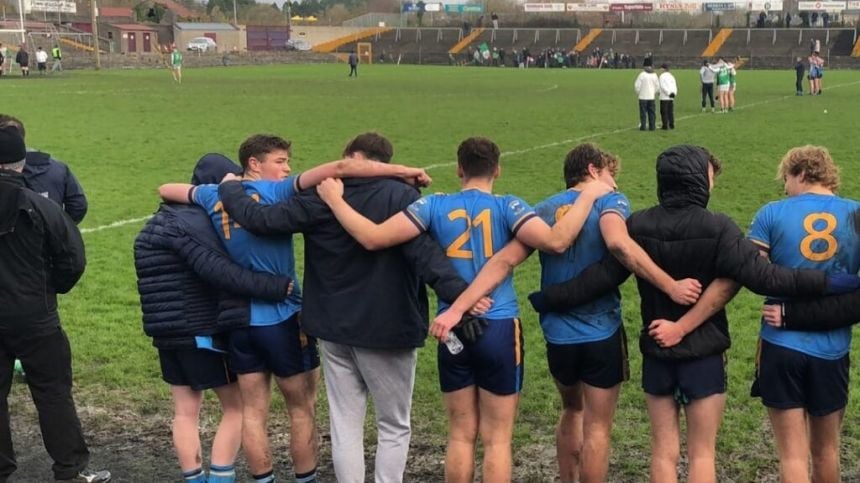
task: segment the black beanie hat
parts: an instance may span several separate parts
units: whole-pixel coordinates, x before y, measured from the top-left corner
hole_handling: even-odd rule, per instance
[[[651,57],[646,57],[643,62],[643,67],[652,67],[653,65],[653,61]]]
[[[10,127],[0,128],[0,165],[16,163],[25,159],[26,155],[26,150],[24,141],[17,129]]]

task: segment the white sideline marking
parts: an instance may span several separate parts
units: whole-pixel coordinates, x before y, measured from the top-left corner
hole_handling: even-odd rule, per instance
[[[538,90],[536,92],[540,93],[547,92],[557,89],[558,89],[559,85],[557,84],[551,86],[550,87]]]
[[[565,140],[513,151],[504,152],[499,155],[503,157],[513,156],[539,150],[555,147],[561,145],[577,143],[590,139],[617,134],[629,131],[638,130],[638,125],[632,127],[615,129],[615,130],[596,133]],[[144,217],[122,220],[92,228],[84,228],[80,230],[82,234],[97,232],[147,220],[153,215],[149,215]],[[736,107],[736,110],[746,109],[785,100],[796,97],[794,94],[784,96],[748,104]],[[422,169],[429,170],[444,167],[454,166],[458,162],[445,162],[426,166]],[[681,117],[675,120],[685,120],[717,114],[705,112]],[[835,85],[827,88],[830,90],[853,85],[860,84],[860,80],[848,83]],[[559,85],[555,85],[551,88],[557,88]]]
[[[153,216],[149,215],[144,217],[122,220],[118,221],[96,227],[90,228],[84,228],[79,231],[83,234],[91,233],[122,226],[147,220]]]

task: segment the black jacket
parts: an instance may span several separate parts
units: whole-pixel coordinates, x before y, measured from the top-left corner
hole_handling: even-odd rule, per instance
[[[305,241],[305,267],[303,291],[303,329],[308,333],[323,340],[352,346],[376,349],[402,349],[422,346],[428,332],[428,304],[424,282],[432,286],[442,300],[453,301],[467,286],[457,273],[437,242],[426,233],[400,246],[378,251],[367,251],[346,232],[314,190],[306,190],[286,202],[270,206],[259,205],[246,196],[240,182],[222,183],[218,192],[228,213],[246,229],[258,235],[303,232]],[[404,209],[419,197],[418,190],[400,181],[380,178],[344,180],[346,201],[358,211],[378,224]]]
[[[250,305],[245,296],[275,301],[284,299],[288,292],[289,278],[251,271],[236,264],[229,257],[214,229],[207,213],[197,206],[163,204],[155,215],[146,224],[135,240],[134,252],[143,317],[144,332],[154,339],[153,345],[162,348],[194,347],[194,336],[212,335],[247,325],[250,319]]]
[[[56,327],[60,321],[57,311],[57,293],[65,293],[71,290],[83,274],[85,267],[85,255],[83,241],[76,226],[57,204],[26,188],[23,175],[16,172],[0,169],[0,288],[0,333],[12,331],[29,331]]]
[[[822,295],[826,289],[826,274],[819,271],[790,269],[772,264],[759,255],[759,250],[726,215],[706,210],[709,199],[708,157],[702,150],[688,146],[677,146],[666,151],[658,158],[657,169],[659,205],[633,213],[627,223],[630,235],[662,269],[675,279],[695,278],[706,288],[716,277],[733,279],[757,293],[775,296]],[[661,349],[647,333],[647,326],[655,319],[679,320],[690,308],[676,304],[669,297],[646,281],[637,278],[641,301],[640,308],[644,327],[640,337],[640,347],[646,356],[670,359],[683,352],[686,358],[698,358],[722,352],[729,347],[729,335],[725,310],[720,311],[699,327],[696,331],[711,331],[716,327],[715,337],[710,340],[688,335],[673,349]],[[572,281],[545,288],[544,292],[551,307],[556,310],[579,305],[614,289],[629,276],[628,270],[611,256],[587,269]]]
[[[811,299],[800,299],[783,302],[783,328],[790,330],[815,331],[827,331],[851,326],[860,321],[860,290],[845,294]]]
[[[26,164],[23,172],[28,188],[60,204],[69,215],[75,223],[80,223],[87,213],[88,205],[83,189],[68,167],[64,163],[52,158],[49,154],[37,151],[28,151],[26,157]]]
[[[19,50],[16,55],[15,62],[21,66],[28,66],[29,64],[29,54],[27,51],[23,50]]]

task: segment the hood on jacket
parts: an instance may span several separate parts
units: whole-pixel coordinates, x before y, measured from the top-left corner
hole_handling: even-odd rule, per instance
[[[206,184],[218,184],[228,172],[238,175],[242,175],[242,168],[224,155],[213,153],[209,153],[200,158],[195,167],[193,173],[191,180],[191,184],[195,185]]]
[[[710,190],[708,172],[710,154],[703,148],[690,145],[679,145],[669,148],[657,157],[657,173],[658,197],[660,205],[669,208],[682,208],[693,205],[706,208],[709,201]]]
[[[51,158],[50,154],[38,151],[28,151],[26,153],[26,157],[25,172],[30,173],[42,173],[50,169],[50,162]]]

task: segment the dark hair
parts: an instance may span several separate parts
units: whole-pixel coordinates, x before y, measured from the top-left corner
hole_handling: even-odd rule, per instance
[[[714,155],[707,149],[703,147],[699,146],[699,147],[708,157],[708,164],[712,167],[715,179],[721,172],[722,170],[722,164],[721,160]]]
[[[258,134],[250,137],[243,142],[239,149],[239,159],[243,170],[247,170],[249,159],[253,157],[258,159],[265,155],[277,150],[284,150],[291,155],[291,142],[275,135],[262,134]]]
[[[380,134],[373,132],[368,132],[359,135],[352,139],[346,146],[343,152],[343,156],[347,157],[360,152],[368,159],[385,163],[389,163],[394,153],[393,145],[389,140]]]
[[[22,122],[18,119],[12,116],[4,114],[0,114],[0,128],[7,127],[11,127],[16,129],[21,137],[25,138],[26,135],[24,126]]]
[[[466,178],[479,177],[488,177],[493,176],[499,164],[500,151],[497,145],[492,141],[486,138],[480,137],[473,137],[465,140],[460,144],[457,151],[458,163]]]
[[[609,169],[613,176],[618,172],[620,165],[620,160],[612,154],[602,150],[592,143],[584,143],[575,147],[567,154],[564,164],[564,175],[566,186],[570,188],[585,180],[589,176],[588,166],[591,165],[598,169]]]

